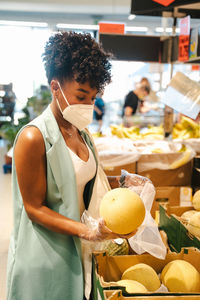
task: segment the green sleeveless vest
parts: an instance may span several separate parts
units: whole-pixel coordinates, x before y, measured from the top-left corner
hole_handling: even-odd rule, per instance
[[[18,185],[14,159],[13,157],[12,175],[12,179],[14,214],[14,230],[11,238],[8,257],[7,276],[7,300],[83,300],[84,290],[84,284],[80,242],[79,238],[61,234],[55,233],[31,221],[28,217],[24,208],[21,194]],[[49,208],[73,220],[80,221],[75,173],[70,155],[53,114],[49,106],[42,114],[26,126],[36,126],[42,133],[44,140],[46,149],[47,171],[47,181],[46,204]],[[95,178],[93,178],[86,186],[84,194],[84,198],[86,209],[88,208],[91,196]],[[92,143],[87,133],[82,130],[81,134],[91,149],[96,159]]]

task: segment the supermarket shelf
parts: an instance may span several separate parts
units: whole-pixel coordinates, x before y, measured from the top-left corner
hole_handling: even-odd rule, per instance
[[[188,65],[188,63],[193,64],[200,64],[200,56],[194,58],[187,60],[189,61],[177,61],[179,60],[173,61],[173,64],[183,64],[187,63]]]
[[[197,56],[197,57],[190,59],[184,63],[191,63],[200,64],[200,56]]]

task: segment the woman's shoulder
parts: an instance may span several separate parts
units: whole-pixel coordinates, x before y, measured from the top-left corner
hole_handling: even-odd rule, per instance
[[[30,125],[23,128],[18,137],[15,144],[15,147],[22,147],[28,151],[34,151],[38,153],[39,155],[39,153],[44,151],[44,140],[41,132],[36,126]]]

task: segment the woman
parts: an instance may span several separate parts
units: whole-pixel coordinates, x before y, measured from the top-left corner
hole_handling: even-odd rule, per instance
[[[104,226],[103,222],[99,222],[97,229],[91,229],[79,221],[84,209],[98,210],[97,199],[110,188],[103,174],[99,177],[100,170],[94,148],[88,132],[84,128],[92,121],[94,100],[96,95],[111,80],[109,57],[90,35],[64,32],[56,34],[50,38],[46,45],[43,57],[47,78],[51,88],[52,96],[52,101],[49,107],[37,118],[23,128],[17,136],[14,146],[13,169],[14,229],[10,244],[8,261],[7,284],[7,300],[82,300],[84,296],[84,286],[80,238],[91,241],[119,237]],[[99,190],[100,195],[95,194],[95,187],[100,177],[104,187]]]

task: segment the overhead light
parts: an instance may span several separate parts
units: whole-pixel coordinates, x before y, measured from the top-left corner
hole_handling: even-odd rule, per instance
[[[156,27],[155,30],[156,32],[160,33],[164,32],[164,28],[162,27]]]
[[[92,30],[99,30],[99,25],[88,25],[84,24],[86,25],[82,24],[66,24],[60,23],[56,25],[57,28],[62,29],[81,29],[85,30],[83,29]]]
[[[148,27],[144,27],[130,26],[126,26],[125,29],[125,31],[134,32],[147,32],[148,31]]]
[[[136,15],[134,14],[130,14],[128,17],[129,20],[131,20],[135,19]]]
[[[172,33],[172,28],[170,27],[165,28],[165,29],[162,27],[156,27],[155,30],[156,32],[161,33],[165,32],[168,33]],[[180,31],[180,29],[178,28],[176,28],[176,33],[179,33]]]
[[[85,30],[99,30],[99,25],[94,25],[78,24],[70,24],[58,23],[56,26],[57,28],[62,29],[68,29]],[[145,27],[129,26],[125,26],[125,31],[132,32],[147,32],[149,28]]]
[[[15,26],[33,27],[48,27],[48,23],[42,22],[34,22],[18,21],[14,21],[4,20],[0,20],[0,25]]]

